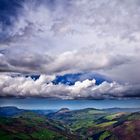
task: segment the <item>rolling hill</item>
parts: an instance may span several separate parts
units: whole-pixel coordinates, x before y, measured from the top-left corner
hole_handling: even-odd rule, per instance
[[[75,140],[79,139],[84,140],[120,140],[124,139],[131,140],[139,140],[140,136],[139,131],[140,133],[140,112],[135,109],[120,109],[122,108],[102,109],[89,108],[78,110],[70,110],[67,108],[63,108],[57,111],[48,112],[46,113],[41,113],[45,110],[40,111],[32,110],[26,110],[20,109],[13,107],[0,107],[0,136],[1,140]]]

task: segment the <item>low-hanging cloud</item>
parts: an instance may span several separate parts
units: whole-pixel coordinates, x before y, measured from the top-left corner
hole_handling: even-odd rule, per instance
[[[112,98],[116,97],[119,98],[127,97],[131,97],[132,94],[135,97],[131,92],[126,93],[132,88],[130,85],[122,85],[118,83],[114,82],[110,83],[106,82],[106,81],[99,85],[95,85],[96,81],[95,79],[91,80],[85,79],[87,80],[81,81],[79,81],[75,82],[75,84],[71,86],[60,84],[54,85],[52,82],[53,79],[54,81],[55,76],[46,75],[42,75],[36,80],[31,79],[33,78],[20,76],[16,77],[12,77],[8,75],[1,75],[0,78],[0,96],[3,97],[7,96],[24,97],[45,97],[49,98],[49,97],[65,99],[87,98],[89,98],[89,97],[94,99]]]

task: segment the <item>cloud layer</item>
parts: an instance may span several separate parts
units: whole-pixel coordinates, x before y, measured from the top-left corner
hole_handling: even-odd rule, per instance
[[[128,58],[120,55],[116,56],[113,55],[115,54],[109,54],[101,52],[100,53],[96,53],[93,51],[85,51],[82,50],[78,51],[72,51],[61,53],[60,55],[54,56],[50,56],[46,54],[43,54],[43,55],[35,53],[27,52],[20,54],[18,53],[20,52],[10,52],[0,53],[0,59],[1,71],[25,72],[30,73],[32,72],[41,73],[39,72],[44,73],[50,74],[57,73],[55,74],[63,73],[80,72],[97,70],[104,69],[108,69],[114,66],[122,65],[123,64],[131,61],[129,57]]]
[[[7,96],[26,97],[46,97],[66,99],[88,98],[98,99],[109,98],[113,98],[118,97],[116,98],[129,97],[136,97],[138,96],[132,93],[136,90],[129,85],[122,85],[118,83],[115,82],[109,83],[105,81],[99,85],[96,85],[96,79],[90,80],[87,79],[83,81],[79,81],[75,82],[75,84],[71,86],[62,84],[53,84],[52,81],[56,78],[53,76],[46,75],[42,75],[38,78],[40,79],[35,80],[29,77],[12,77],[8,75],[1,75],[0,80],[0,96],[3,97]],[[129,92],[131,88],[132,92]]]

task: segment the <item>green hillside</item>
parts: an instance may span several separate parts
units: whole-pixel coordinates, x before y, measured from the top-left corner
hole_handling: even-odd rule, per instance
[[[38,140],[67,140],[74,139],[76,140],[77,138],[75,135],[71,134],[71,132],[57,121],[49,120],[44,116],[41,116],[36,114],[32,112],[24,112],[19,115],[12,118],[6,117],[0,117],[0,134],[1,140],[16,140],[14,139],[21,140],[29,140],[33,139]]]
[[[64,124],[68,126],[67,127],[75,133],[83,137],[82,138],[82,139],[105,140],[109,140],[107,139],[114,140],[121,140],[120,137],[120,135],[121,133],[126,137],[129,137],[129,132],[130,130],[133,137],[129,140],[138,139],[139,133],[138,135],[137,130],[140,130],[140,114],[139,112],[133,113],[124,112],[110,113],[100,110],[89,108],[87,109],[80,110],[65,112],[60,113],[58,112],[54,113],[48,116],[51,118],[51,119],[59,121]],[[120,133],[118,130],[119,128],[121,131]],[[130,124],[132,125],[125,125],[127,124],[131,123]],[[123,136],[123,135],[121,136],[122,138]],[[124,134],[126,133],[127,135]]]
[[[1,116],[0,119],[0,140],[81,140],[120,140],[124,139],[129,140],[139,140],[140,136],[140,112],[131,113],[125,112],[110,113],[105,111],[91,108],[84,109],[80,110],[76,110],[72,111],[65,108],[58,111],[54,113],[51,113],[46,116],[47,115],[40,115],[31,111],[24,111],[22,112],[9,117],[5,116]]]

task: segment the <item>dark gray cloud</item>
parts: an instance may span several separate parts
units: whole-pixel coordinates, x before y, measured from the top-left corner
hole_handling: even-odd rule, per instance
[[[10,40],[11,36],[12,36],[10,32],[11,27],[14,25],[15,21],[17,21],[19,15],[21,11],[22,7],[23,8],[22,4],[23,5],[24,0],[0,0],[0,42],[6,43],[6,41]]]
[[[26,72],[31,73],[37,73],[54,74],[58,74],[72,72],[85,72],[105,69],[109,69],[113,67],[116,67],[123,64],[131,61],[131,59],[123,56],[119,56],[115,57],[113,54],[99,53],[97,54],[93,52],[86,52],[82,50],[81,51],[65,52],[61,54],[57,55],[50,55],[52,56],[42,53],[42,54],[30,52],[31,51],[26,52],[18,50],[14,51],[10,50],[12,51],[5,51],[5,53],[0,53],[0,66],[1,72],[3,69],[3,72],[8,71],[12,71],[24,73]]]

